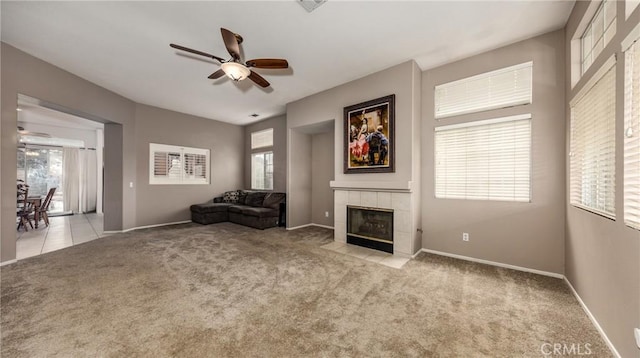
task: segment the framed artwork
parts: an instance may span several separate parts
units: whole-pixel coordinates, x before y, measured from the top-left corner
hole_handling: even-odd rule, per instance
[[[344,108],[344,174],[367,173],[384,173],[395,172],[395,139],[394,135],[395,129],[395,94],[387,96],[350,106]]]

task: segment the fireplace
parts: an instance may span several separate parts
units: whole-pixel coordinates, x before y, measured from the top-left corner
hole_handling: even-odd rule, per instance
[[[347,243],[393,253],[393,209],[386,209],[352,206],[347,206]]]

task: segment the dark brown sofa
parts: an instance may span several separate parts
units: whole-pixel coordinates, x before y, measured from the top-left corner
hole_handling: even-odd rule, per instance
[[[286,197],[285,193],[261,191],[252,191],[239,190],[225,192],[222,196],[214,198],[212,201],[205,203],[192,205],[190,208],[192,221],[201,224],[209,224],[229,221],[235,223],[260,229],[264,229],[277,226],[282,223],[280,208],[285,201]]]

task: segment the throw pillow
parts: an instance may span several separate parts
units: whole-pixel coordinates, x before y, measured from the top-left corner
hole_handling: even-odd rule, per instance
[[[238,191],[228,191],[223,194],[223,202],[226,203],[237,203],[238,201]]]

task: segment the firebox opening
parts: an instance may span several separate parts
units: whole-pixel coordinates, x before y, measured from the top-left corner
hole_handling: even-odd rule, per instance
[[[370,208],[353,206],[347,206],[347,243],[388,252],[393,254],[393,210],[389,209]]]

